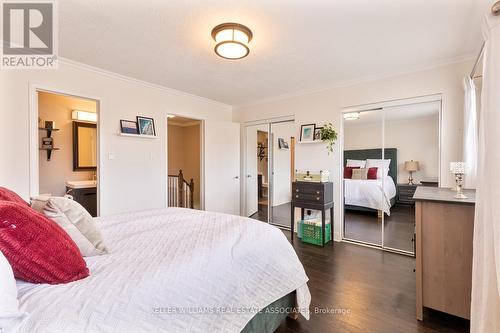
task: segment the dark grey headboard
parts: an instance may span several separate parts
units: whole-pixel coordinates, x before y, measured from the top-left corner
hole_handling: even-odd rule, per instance
[[[364,149],[360,150],[344,150],[344,166],[346,165],[347,159],[363,160],[370,159],[382,159],[382,149]],[[384,159],[391,159],[390,166],[389,175],[393,179],[395,184],[397,184],[397,171],[398,167],[397,154],[397,148],[384,148]]]

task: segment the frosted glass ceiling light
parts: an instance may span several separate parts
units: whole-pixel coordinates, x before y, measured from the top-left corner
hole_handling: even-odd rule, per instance
[[[214,50],[216,54],[223,58],[233,60],[240,59],[246,57],[249,53],[248,43],[252,40],[253,35],[250,29],[243,25],[235,23],[225,23],[218,25],[212,30],[211,34],[216,43]]]

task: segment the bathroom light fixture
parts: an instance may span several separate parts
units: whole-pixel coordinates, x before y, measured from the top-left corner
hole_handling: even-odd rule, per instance
[[[77,110],[73,110],[72,113],[72,119],[75,120],[91,122],[97,122],[97,113],[86,111]]]
[[[360,113],[358,112],[353,112],[351,113],[345,113],[344,115],[344,119],[347,120],[358,120],[360,117]]]
[[[167,114],[167,118],[172,119],[170,118],[175,118],[175,115],[171,114]]]
[[[233,60],[240,59],[246,57],[249,53],[248,43],[252,40],[253,35],[250,29],[243,25],[236,23],[224,23],[216,26],[211,33],[212,37],[217,43],[214,49],[216,54],[223,58]]]

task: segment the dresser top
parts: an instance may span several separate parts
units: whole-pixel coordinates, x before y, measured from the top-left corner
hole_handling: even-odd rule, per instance
[[[469,198],[465,199],[460,199],[453,197],[457,194],[449,188],[442,188],[432,187],[418,186],[416,191],[413,197],[414,200],[419,201],[434,201],[452,203],[475,204],[476,190],[464,190],[463,193]]]

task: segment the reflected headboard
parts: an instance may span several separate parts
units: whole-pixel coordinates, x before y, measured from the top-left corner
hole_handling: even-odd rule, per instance
[[[382,149],[378,148],[379,149],[372,149],[350,150],[344,150],[344,167],[346,164],[348,159],[360,160],[373,159],[382,159]],[[393,179],[395,184],[397,184],[397,173],[398,169],[397,152],[397,148],[384,148],[384,159],[391,159],[389,170],[389,176]]]

